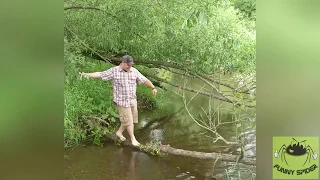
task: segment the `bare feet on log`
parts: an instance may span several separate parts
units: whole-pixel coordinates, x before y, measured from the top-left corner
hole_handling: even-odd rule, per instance
[[[116,135],[121,141],[125,141],[126,139],[121,133],[117,132]]]
[[[132,145],[135,146],[140,146],[140,143],[135,139],[131,139]]]

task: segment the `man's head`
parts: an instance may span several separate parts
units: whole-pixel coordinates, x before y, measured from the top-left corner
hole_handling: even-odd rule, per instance
[[[133,58],[131,56],[127,55],[124,56],[120,58],[121,62],[121,68],[125,70],[126,71],[131,70],[129,69],[133,66],[134,62],[133,64]]]

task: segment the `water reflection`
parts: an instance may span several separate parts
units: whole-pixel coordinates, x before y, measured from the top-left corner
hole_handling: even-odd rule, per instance
[[[127,148],[120,147],[118,151],[119,156],[121,164],[121,169],[123,170],[123,174],[126,174],[127,176],[126,180],[127,179],[132,180],[139,180],[141,179],[139,173],[139,171],[137,171],[136,165],[138,162],[138,154],[139,152],[133,150],[129,151],[129,150],[126,151]]]
[[[78,147],[65,153],[70,157],[66,160],[65,179],[70,180],[150,180],[162,180],[175,179],[179,180],[190,179],[206,179],[203,176],[210,168],[205,161],[196,160],[183,157],[175,156],[162,157],[154,156],[126,147],[111,145],[107,145],[104,147],[98,147],[94,146],[86,147]]]

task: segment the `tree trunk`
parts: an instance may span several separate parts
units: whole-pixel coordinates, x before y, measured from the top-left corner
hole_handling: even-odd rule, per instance
[[[214,153],[208,153],[202,152],[192,151],[170,147],[170,145],[165,145],[159,144],[158,147],[158,151],[163,152],[161,153],[166,153],[174,155],[189,157],[201,159],[215,159],[219,158],[219,160],[223,161],[236,162],[239,156],[237,155],[228,154]],[[150,147],[146,145],[142,145],[138,147],[133,146],[129,140],[122,142],[119,139],[116,135],[110,135],[107,135],[105,140],[107,141],[116,142],[121,142],[122,145],[129,146],[139,150],[150,154],[155,151],[154,147]],[[239,161],[239,163],[250,165],[255,165],[256,163],[256,159],[254,158],[244,158]]]

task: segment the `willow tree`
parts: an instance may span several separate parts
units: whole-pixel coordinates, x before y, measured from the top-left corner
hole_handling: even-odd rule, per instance
[[[89,57],[113,65],[118,65],[120,55],[129,54],[133,56],[136,64],[140,67],[149,78],[157,82],[160,87],[164,84],[181,88],[181,84],[176,84],[164,78],[151,73],[150,68],[162,69],[186,76],[199,79],[215,90],[207,91],[199,89],[193,89],[183,85],[182,89],[229,103],[242,110],[255,107],[255,98],[247,98],[249,93],[254,96],[255,88],[255,22],[240,9],[235,7],[236,1],[214,1],[208,0],[196,1],[182,0],[176,1],[154,0],[109,1],[103,0],[99,1],[88,0],[84,1],[65,1],[65,43],[75,43],[76,50],[71,49],[67,51],[82,62],[82,57]],[[220,73],[231,73],[236,83],[227,83],[219,81]],[[67,77],[73,77],[75,71],[67,70]],[[227,87],[232,93],[227,93],[221,90],[221,86]],[[71,67],[78,62],[68,63]],[[70,57],[65,59],[70,62]]]

